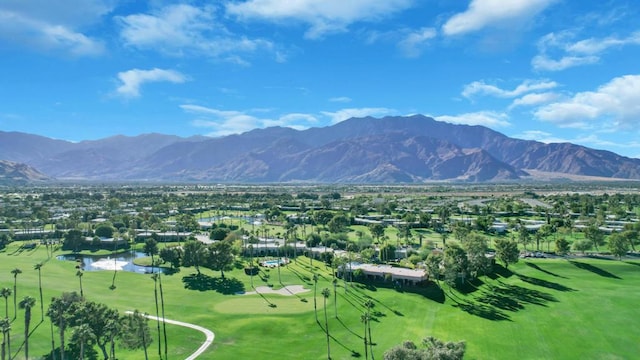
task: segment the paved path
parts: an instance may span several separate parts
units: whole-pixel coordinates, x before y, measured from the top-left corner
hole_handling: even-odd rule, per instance
[[[205,334],[206,338],[205,342],[192,354],[184,360],[194,360],[206,350],[210,346],[214,339],[215,335],[212,331],[203,327],[196,325],[192,324],[169,319],[165,318],[164,320],[166,323],[181,326],[186,327],[197,330]],[[156,321],[160,321],[163,319],[152,315],[144,314],[143,315],[148,318]],[[128,315],[129,314],[134,312],[127,311]]]

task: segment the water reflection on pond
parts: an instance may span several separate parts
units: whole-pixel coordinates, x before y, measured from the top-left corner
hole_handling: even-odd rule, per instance
[[[85,271],[95,271],[112,270],[125,271],[139,273],[163,272],[163,268],[155,267],[148,267],[136,265],[132,262],[136,258],[147,256],[141,252],[127,252],[113,255],[94,255],[72,254],[68,254],[57,256],[57,260],[77,261],[79,268],[81,268]]]

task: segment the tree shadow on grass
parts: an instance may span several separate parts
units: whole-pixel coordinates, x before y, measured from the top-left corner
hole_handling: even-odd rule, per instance
[[[623,279],[618,276],[605,270],[590,264],[576,261],[570,259],[569,263],[581,269],[586,270],[603,277],[618,279]]]
[[[525,264],[530,267],[542,272],[553,276],[567,279],[567,277],[560,275],[557,274],[550,271],[546,270],[542,268],[538,265],[530,262],[526,262],[525,260]]]
[[[213,277],[203,274],[191,274],[183,277],[184,288],[191,290],[204,291],[214,290],[225,295],[231,295],[244,292],[244,284],[235,278],[224,278]]]
[[[640,262],[634,261],[624,261],[624,263],[637,266],[640,266]]]
[[[519,274],[515,274],[523,281],[535,285],[555,290],[566,292],[573,291],[577,291],[573,289],[558,283],[548,281]]]
[[[485,275],[488,277],[494,280],[498,279],[499,277],[508,278],[512,276],[513,272],[507,268],[506,268],[500,264],[494,264],[493,267],[493,271],[489,274]]]

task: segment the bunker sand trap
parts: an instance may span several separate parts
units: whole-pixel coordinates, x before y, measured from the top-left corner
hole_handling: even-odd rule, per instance
[[[255,291],[246,292],[242,295],[265,294],[277,294],[287,296],[291,296],[295,294],[302,293],[310,291],[309,289],[305,289],[302,285],[289,285],[277,290],[267,286],[260,286],[255,288]]]

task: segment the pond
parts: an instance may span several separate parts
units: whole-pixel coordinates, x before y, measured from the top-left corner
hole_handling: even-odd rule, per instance
[[[163,272],[163,268],[157,267],[148,267],[136,265],[132,262],[136,258],[147,256],[142,252],[127,252],[113,255],[95,255],[69,254],[57,256],[57,260],[77,261],[82,270],[87,271],[97,271],[110,270],[125,271],[139,273]]]

